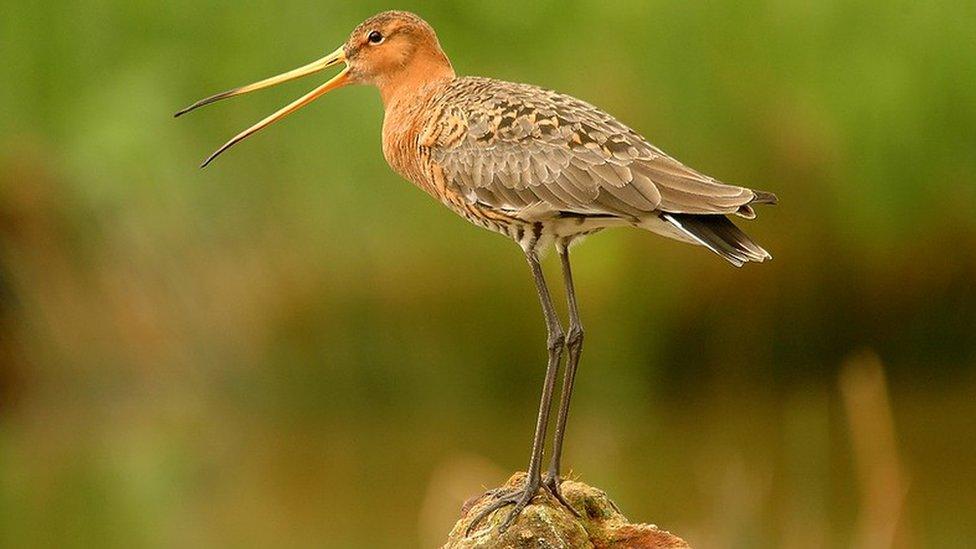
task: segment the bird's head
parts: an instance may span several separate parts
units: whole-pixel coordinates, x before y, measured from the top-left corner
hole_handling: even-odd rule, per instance
[[[434,30],[426,21],[409,12],[390,11],[381,13],[366,20],[354,30],[342,48],[349,71],[349,77],[354,82],[375,85],[383,89],[402,81],[410,81],[422,76],[441,76],[448,72],[453,76],[450,63],[440,45]]]
[[[328,55],[303,67],[248,85],[232,89],[203,99],[176,113],[177,117],[203,106],[225,99],[265,88],[319,72],[338,65],[344,65],[343,69],[330,80],[236,136],[211,155],[201,166],[206,166],[221,153],[242,140],[305,106],[330,91],[352,84],[374,85],[380,89],[384,102],[388,103],[403,92],[418,88],[429,81],[455,77],[449,60],[442,50],[433,28],[418,16],[408,12],[389,11],[375,15],[359,25],[344,44]]]

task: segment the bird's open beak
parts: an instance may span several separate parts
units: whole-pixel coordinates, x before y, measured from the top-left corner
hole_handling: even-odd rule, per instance
[[[344,48],[340,47],[336,51],[317,61],[285,73],[248,85],[217,94],[199,101],[176,113],[177,117],[203,106],[228,98],[273,86],[285,82],[316,73],[341,63],[347,63]],[[283,108],[242,132],[222,146],[202,163],[201,167],[205,167],[219,155],[229,148],[253,134],[307,105],[319,97],[330,91],[341,87],[350,83],[348,66],[333,78],[292,103]]]

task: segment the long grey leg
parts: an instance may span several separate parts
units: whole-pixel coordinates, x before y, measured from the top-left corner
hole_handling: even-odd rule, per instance
[[[495,494],[496,500],[471,521],[466,532],[470,535],[482,520],[495,511],[508,505],[515,506],[501,526],[501,531],[505,531],[537,494],[542,485],[541,472],[546,435],[556,377],[565,342],[565,337],[552,301],[537,255],[533,252],[525,252],[533,275],[546,321],[548,335],[547,339],[548,361],[539,410],[526,482],[523,489]]]
[[[528,474],[530,483],[541,479],[542,460],[555,380],[565,342],[565,337],[556,312],[553,306],[550,294],[537,256],[533,253],[528,253],[527,257],[532,270],[545,317],[548,335],[547,339],[548,361],[546,374],[537,422]]]
[[[559,488],[560,484],[561,456],[570,403],[577,369],[581,354],[584,332],[580,321],[570,262],[568,246],[563,245],[559,250],[567,296],[569,312],[569,327],[566,342],[568,354],[566,369],[564,373],[559,407],[555,429],[552,458],[545,482],[550,491],[568,507],[575,512],[563,499]]]

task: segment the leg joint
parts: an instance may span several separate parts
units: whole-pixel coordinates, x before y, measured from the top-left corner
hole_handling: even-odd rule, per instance
[[[561,329],[558,328],[550,331],[547,341],[547,346],[549,351],[552,352],[563,349],[566,341],[565,335]]]
[[[569,349],[578,349],[582,347],[584,336],[584,331],[581,325],[574,325],[570,327],[567,337],[566,335],[566,344]]]

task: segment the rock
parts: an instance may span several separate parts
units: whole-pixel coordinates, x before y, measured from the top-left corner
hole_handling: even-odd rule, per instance
[[[575,517],[544,489],[522,513],[506,532],[500,534],[499,527],[511,508],[504,508],[487,517],[469,537],[465,535],[470,521],[491,502],[491,497],[479,496],[466,502],[462,509],[462,517],[455,525],[443,549],[470,549],[479,548],[524,549],[590,548],[597,549],[655,549],[690,548],[688,544],[677,537],[650,524],[631,524],[604,492],[577,481],[565,480],[561,485],[563,496],[582,516]],[[506,482],[506,489],[524,485],[525,473],[517,473]]]

